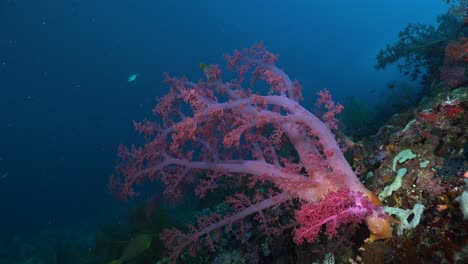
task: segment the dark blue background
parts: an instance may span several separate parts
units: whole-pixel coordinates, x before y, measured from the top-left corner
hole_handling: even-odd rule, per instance
[[[401,0],[383,1],[367,0],[345,1],[340,0],[308,1],[250,1],[91,0],[0,0],[0,174],[8,172],[8,177],[0,180],[0,233],[37,230],[48,226],[82,225],[99,221],[115,204],[106,187],[108,177],[114,170],[117,144],[136,142],[131,120],[148,116],[155,97],[165,94],[167,88],[161,84],[163,72],[167,71],[177,75],[185,74],[196,79],[200,77],[199,62],[223,64],[222,55],[236,48],[247,47],[261,40],[271,51],[280,55],[279,65],[293,78],[299,80],[304,87],[305,105],[312,105],[316,91],[325,87],[330,89],[335,98],[342,99],[350,94],[365,100],[376,101],[368,91],[385,89],[387,81],[401,77],[394,68],[384,72],[377,72],[373,68],[377,51],[396,39],[398,32],[409,22],[435,23],[436,15],[444,13],[447,7],[439,0]],[[134,83],[127,83],[127,77],[133,73],[141,74]]]

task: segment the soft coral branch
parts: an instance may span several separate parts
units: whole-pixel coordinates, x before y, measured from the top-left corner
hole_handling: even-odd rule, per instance
[[[301,244],[305,242],[312,242],[315,240],[323,225],[326,225],[326,234],[330,237],[336,235],[337,230],[336,230],[339,225],[349,223],[358,223],[362,221],[371,214],[374,209],[372,204],[369,200],[364,198],[361,193],[352,192],[346,189],[342,189],[336,192],[330,192],[318,203],[310,203],[303,205],[301,209],[296,212],[296,218],[299,224],[299,228],[296,229],[294,233],[294,239],[297,244]]]
[[[171,251],[169,255],[174,262],[183,249],[189,247],[192,251],[199,246],[200,240],[201,237],[205,237],[203,243],[214,251],[215,249],[212,239],[208,234],[209,234],[223,227],[227,226],[232,230],[232,224],[237,222],[245,218],[250,215],[260,212],[263,210],[285,202],[292,197],[288,194],[284,192],[267,199],[265,199],[256,203],[251,203],[248,197],[239,194],[233,197],[229,197],[226,202],[235,210],[232,214],[222,217],[215,213],[205,217],[198,217],[198,228],[191,227],[192,232],[189,234],[183,233],[176,229],[170,229],[163,231],[160,237],[166,244]],[[245,239],[245,224],[241,228],[243,232],[239,232],[240,239]],[[265,228],[265,230],[271,230],[271,228]]]

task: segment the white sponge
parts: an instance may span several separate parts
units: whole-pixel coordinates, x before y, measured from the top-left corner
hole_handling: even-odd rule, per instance
[[[384,211],[389,214],[391,215],[395,215],[399,218],[400,222],[397,229],[397,233],[398,235],[402,235],[403,234],[403,230],[408,229],[414,229],[419,223],[423,212],[425,207],[422,204],[419,203],[415,204],[412,210],[406,209],[406,210],[398,208],[390,207],[384,207]],[[413,218],[409,221],[408,222],[408,218],[413,214]]]
[[[468,219],[468,191],[464,191],[461,195],[456,198],[456,200],[460,205],[461,210],[463,215],[463,219],[466,220]]]

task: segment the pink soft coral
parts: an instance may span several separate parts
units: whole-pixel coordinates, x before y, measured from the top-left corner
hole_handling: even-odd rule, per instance
[[[198,242],[202,241],[214,250],[211,233],[225,226],[236,234],[239,239],[244,239],[243,233],[251,228],[251,224],[240,220],[254,213],[258,228],[267,235],[276,235],[296,223],[285,224],[279,220],[284,209],[291,209],[284,205],[294,197],[305,203],[316,202],[326,211],[312,218],[312,210],[307,206],[302,209],[308,216],[300,223],[317,228],[322,224],[328,225],[331,233],[335,225],[361,219],[366,216],[365,220],[371,232],[371,239],[391,237],[391,229],[387,220],[379,216],[375,209],[369,210],[364,199],[368,199],[376,206],[380,205],[379,199],[360,182],[347,162],[331,130],[336,128],[335,114],[341,112],[342,106],[333,102],[328,91],[320,91],[317,106],[324,107],[323,121],[300,105],[302,87],[276,66],[277,56],[264,49],[263,45],[259,44],[226,57],[229,68],[237,72],[237,78],[228,82],[222,81],[219,66],[211,65],[205,72],[206,79],[196,83],[184,78],[176,78],[166,75],[166,82],[171,88],[167,95],[162,98],[153,111],[158,120],[135,123],[136,129],[145,136],[146,142],[142,147],[119,148],[121,162],[117,169],[117,177],[111,178],[110,187],[124,198],[130,198],[136,196],[133,186],[147,180],[158,180],[165,184],[165,196],[174,202],[178,202],[188,189],[203,199],[210,191],[219,190],[222,194],[233,187],[242,192],[227,198],[226,203],[232,208],[231,212],[221,216],[216,214],[198,219],[198,225],[190,227],[191,233],[185,234],[176,230],[167,230],[161,236],[173,251],[172,260],[185,248],[195,249]],[[270,88],[267,95],[258,94],[249,89],[243,89],[249,76],[251,87],[258,81],[264,81]],[[363,204],[363,212],[355,213],[349,197]],[[338,200],[334,207],[325,199],[329,193],[343,194],[342,199],[335,194],[333,199]],[[362,199],[356,199],[351,193],[362,193]],[[285,146],[292,146],[293,150],[285,154]],[[348,189],[349,193],[341,193],[340,189]],[[312,241],[312,235],[303,238]]]
[[[325,225],[326,229],[325,233],[330,238],[336,235],[336,230],[340,225],[350,223],[359,223],[372,214],[374,207],[369,200],[362,196],[362,193],[358,193],[350,191],[347,189],[342,189],[336,192],[330,192],[319,202],[309,203],[302,206],[300,210],[296,211],[296,219],[300,227],[296,229],[294,233],[294,240],[296,244],[301,244],[305,242],[311,243],[315,240],[323,225]]]

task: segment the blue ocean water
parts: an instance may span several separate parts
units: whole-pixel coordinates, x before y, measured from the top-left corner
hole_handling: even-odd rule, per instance
[[[134,131],[132,120],[140,120],[150,115],[156,97],[165,95],[169,89],[162,82],[164,72],[197,80],[200,76],[199,63],[220,64],[224,68],[223,55],[261,41],[272,52],[280,56],[279,66],[304,87],[304,106],[312,108],[317,90],[328,88],[338,102],[351,95],[372,105],[379,100],[377,93],[386,89],[387,82],[405,78],[394,65],[381,72],[374,68],[376,55],[379,50],[398,39],[398,33],[409,23],[436,24],[436,17],[447,10],[446,4],[441,0],[345,1],[338,0],[316,1],[249,1],[133,0],[1,0],[0,6],[0,176],[0,238],[15,235],[25,235],[49,229],[97,228],[104,221],[117,218],[117,208],[126,207],[109,193],[107,185],[117,163],[116,151],[119,144],[137,143],[142,140]]]

